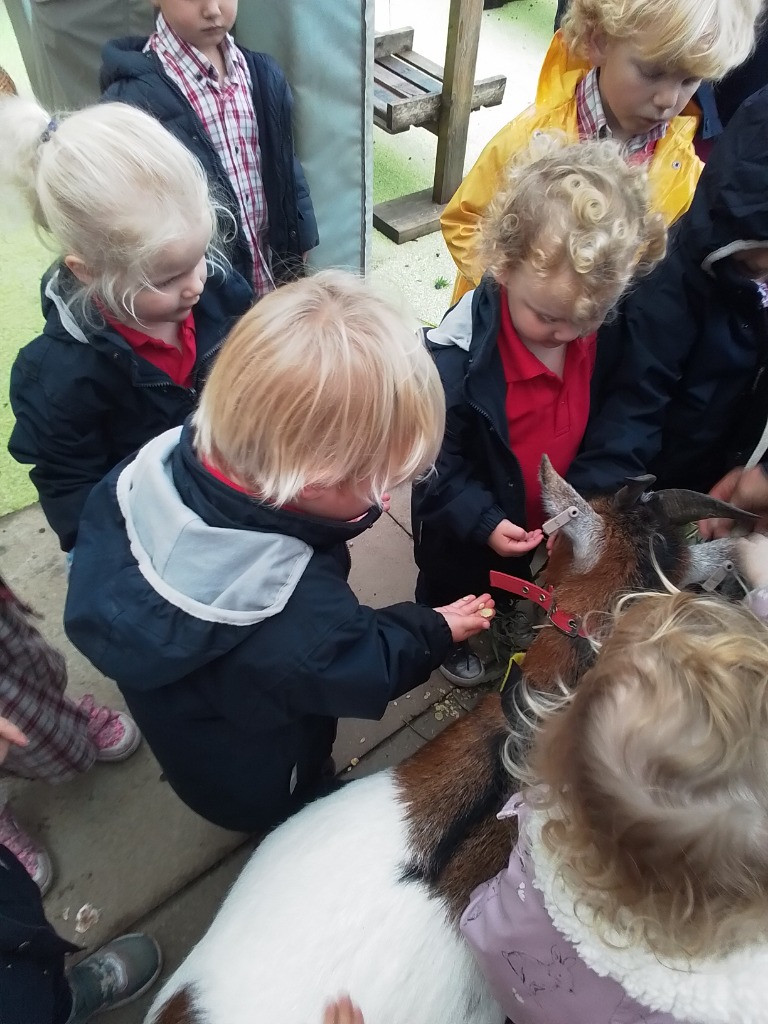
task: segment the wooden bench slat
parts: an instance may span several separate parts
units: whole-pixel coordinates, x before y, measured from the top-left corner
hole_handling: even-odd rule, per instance
[[[444,68],[425,57],[411,50],[399,54],[400,58],[405,62],[411,64],[418,69],[433,77],[443,80]]]
[[[374,65],[374,83],[384,87],[401,97],[420,97],[425,94],[425,90],[406,79],[394,73],[377,61]]]
[[[375,63],[386,68],[390,71],[420,87],[425,91],[442,92],[442,79],[425,73],[413,65],[401,59],[401,54],[379,58]]]

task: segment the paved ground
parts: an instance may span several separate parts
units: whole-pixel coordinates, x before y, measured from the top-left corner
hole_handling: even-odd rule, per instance
[[[47,913],[62,935],[93,946],[125,928],[145,928],[157,936],[164,950],[168,968],[175,966],[206,926],[253,846],[245,837],[214,828],[186,809],[170,790],[149,750],[144,747],[124,765],[98,766],[87,776],[60,788],[18,781],[11,783],[13,805],[22,821],[43,839],[54,856],[58,879],[46,902]],[[90,691],[102,700],[118,704],[120,695],[67,642],[60,623],[66,582],[62,557],[37,505],[0,519],[0,563],[11,584],[42,614],[41,629],[66,653],[74,696]],[[478,75],[505,71],[509,80],[504,106],[473,115],[467,163],[471,165],[485,141],[507,120],[532,100],[536,73],[547,42],[555,0],[518,0],[500,11],[488,11],[484,19]],[[429,682],[391,705],[382,722],[344,721],[334,753],[342,774],[368,772],[401,760],[473,704],[474,691],[451,691],[437,673]],[[375,607],[412,598],[415,573],[412,557],[407,493],[396,493],[391,511],[376,528],[354,542],[352,583],[361,599]],[[377,234],[374,238],[374,278],[405,295],[421,319],[435,323],[443,312],[451,291],[434,287],[438,277],[453,278],[453,267],[439,234],[399,247]],[[419,130],[392,139],[376,130],[376,167],[381,172],[376,199],[389,198],[400,183],[404,192],[429,185],[435,140]],[[377,28],[414,24],[417,50],[441,62],[449,0],[423,0],[418,6],[403,0],[378,0]],[[75,914],[87,902],[97,909],[100,917],[83,936],[74,933]],[[143,1018],[145,1003],[109,1015],[111,1024],[138,1024]]]

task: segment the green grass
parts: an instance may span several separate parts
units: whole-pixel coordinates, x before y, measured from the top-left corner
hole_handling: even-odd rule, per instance
[[[24,218],[19,199],[1,195],[3,218],[0,227],[0,360],[0,516],[23,507],[36,501],[36,492],[28,478],[28,468],[17,464],[7,452],[7,443],[13,423],[13,417],[8,398],[10,368],[19,348],[38,334],[42,325],[39,295],[39,284],[42,273],[51,262],[51,254],[36,237],[31,221]],[[25,71],[4,5],[0,2],[0,63],[12,77],[21,91],[29,91]]]

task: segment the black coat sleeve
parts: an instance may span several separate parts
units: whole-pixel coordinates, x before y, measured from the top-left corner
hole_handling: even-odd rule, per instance
[[[463,541],[485,544],[495,528],[505,517],[492,490],[477,477],[472,453],[477,449],[478,418],[463,398],[458,378],[463,379],[463,372],[457,373],[457,364],[464,356],[457,349],[434,353],[446,393],[446,424],[443,442],[433,472],[413,488],[413,510],[423,523],[449,533]]]
[[[289,700],[292,707],[299,712],[337,717],[381,718],[389,702],[426,681],[431,673],[445,658],[452,644],[452,637],[447,622],[437,611],[412,603],[405,602],[376,610],[360,604],[351,615],[328,632],[292,673]]]
[[[694,300],[677,258],[674,253],[626,299],[616,320],[603,327],[600,331],[589,421],[580,453],[568,473],[568,479],[581,493],[612,490],[628,476],[641,474],[661,449],[666,413],[698,337],[697,305],[701,309],[702,299]]]
[[[74,546],[81,512],[91,489],[112,466],[105,441],[109,403],[97,382],[87,380],[87,371],[69,373],[57,360],[49,367],[45,358],[46,338],[41,338],[31,345],[44,350],[30,352],[28,347],[20,352],[11,370],[10,399],[16,420],[8,445],[10,453],[18,462],[31,465],[30,478],[37,489],[43,511],[63,550],[68,551]]]

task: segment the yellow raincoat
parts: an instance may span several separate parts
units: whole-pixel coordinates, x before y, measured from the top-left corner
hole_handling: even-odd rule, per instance
[[[541,70],[535,103],[506,125],[488,144],[448,204],[441,218],[441,226],[447,246],[459,269],[452,300],[456,301],[479,282],[482,271],[474,260],[473,248],[479,219],[500,184],[501,171],[512,155],[526,146],[535,131],[559,131],[575,141],[579,138],[576,99],[576,87],[591,65],[569,54],[559,31],[554,37]],[[699,122],[698,108],[691,102],[682,113],[670,121],[666,134],[657,144],[648,170],[655,207],[670,226],[689,208],[703,165],[694,152],[693,141]]]

